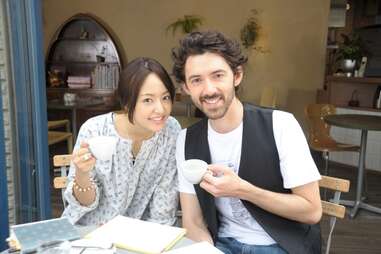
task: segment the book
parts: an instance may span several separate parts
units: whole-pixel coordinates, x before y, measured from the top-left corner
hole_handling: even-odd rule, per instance
[[[166,252],[163,253],[168,254],[194,254],[198,253],[217,254],[223,254],[223,252],[219,250],[209,243],[207,242],[198,242],[200,243],[191,244],[191,245],[180,248]]]
[[[109,241],[116,245],[116,247],[139,253],[148,254],[157,254],[170,249],[185,235],[186,231],[184,228],[162,225],[157,223],[139,220],[119,215],[100,227],[85,236],[85,238]]]
[[[11,237],[10,241],[13,241],[14,245],[24,253],[36,251],[38,247],[44,244],[56,241],[72,240],[79,239],[80,235],[77,229],[69,222],[67,218],[64,217],[55,219],[46,220],[23,224],[15,225],[10,228]]]

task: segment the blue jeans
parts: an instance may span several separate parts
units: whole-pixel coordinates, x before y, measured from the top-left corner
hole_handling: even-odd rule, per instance
[[[251,245],[242,243],[238,241],[233,238],[228,237],[224,238],[217,238],[216,247],[220,250],[226,254],[281,254],[287,254],[287,252],[281,248],[278,244],[266,245]]]

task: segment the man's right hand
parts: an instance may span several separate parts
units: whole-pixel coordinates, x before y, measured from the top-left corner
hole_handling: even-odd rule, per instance
[[[77,176],[82,175],[88,175],[90,171],[94,168],[96,160],[89,150],[89,146],[86,142],[82,142],[79,149],[74,152],[72,160],[75,166],[76,170],[76,174]]]

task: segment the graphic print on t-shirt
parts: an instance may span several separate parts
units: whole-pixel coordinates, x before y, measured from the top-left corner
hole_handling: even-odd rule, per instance
[[[248,211],[244,206],[239,198],[231,197],[225,197],[225,198],[227,202],[226,202],[230,207],[232,215],[234,220],[238,222],[238,221],[244,224],[248,223],[250,221],[251,217],[250,213]],[[238,169],[235,165],[234,161],[232,161],[226,160],[228,161],[220,161],[215,164],[223,165],[229,168],[237,175]]]

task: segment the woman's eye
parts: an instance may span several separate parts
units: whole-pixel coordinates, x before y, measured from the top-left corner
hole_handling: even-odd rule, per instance
[[[163,97],[163,100],[171,100],[171,96],[169,95],[167,95]]]
[[[150,98],[147,98],[143,99],[144,104],[145,103],[149,103],[152,102],[152,99]]]

